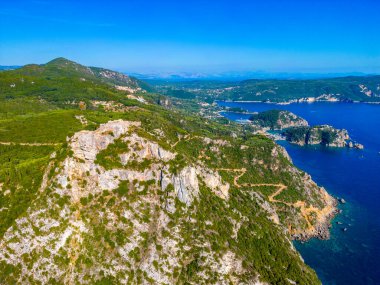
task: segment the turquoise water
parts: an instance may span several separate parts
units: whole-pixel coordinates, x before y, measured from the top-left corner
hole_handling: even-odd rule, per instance
[[[278,142],[285,147],[292,158],[295,165],[311,174],[313,178],[319,185],[323,186],[334,196],[343,197],[348,203],[338,206],[344,211],[334,219],[331,231],[331,239],[327,241],[314,239],[306,243],[295,243],[306,263],[313,267],[324,284],[380,284],[380,105],[344,103],[324,103],[279,105],[259,103],[218,102],[224,106],[239,107],[251,111],[262,111],[272,109],[281,109],[288,110],[308,120],[311,125],[322,124],[330,124],[337,128],[344,128],[348,130],[351,138],[365,145],[365,150],[328,148],[320,147],[299,147],[283,141]],[[246,118],[250,115],[235,114],[229,113],[224,116],[234,120]],[[348,228],[344,233],[343,228]]]

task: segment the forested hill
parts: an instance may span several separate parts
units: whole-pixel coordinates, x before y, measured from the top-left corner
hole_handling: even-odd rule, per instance
[[[185,82],[155,82],[155,86],[164,93],[170,96],[193,99],[197,97],[203,100],[209,99],[218,100],[255,101],[286,102],[291,101],[348,101],[371,102],[380,102],[380,75],[372,76],[353,76],[336,78],[320,79],[296,80],[257,80],[255,79],[236,82],[201,81]]]
[[[0,71],[0,96],[9,98],[24,97],[32,97],[36,96],[42,99],[59,103],[70,101],[97,99],[110,99],[116,91],[120,91],[124,93],[138,93],[150,90],[150,86],[144,82],[121,73],[101,68],[91,67],[87,67],[63,58],[57,58],[45,64],[40,65],[34,64],[30,64],[14,70]]]

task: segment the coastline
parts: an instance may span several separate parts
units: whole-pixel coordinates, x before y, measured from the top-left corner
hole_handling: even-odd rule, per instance
[[[336,101],[322,100],[304,101],[300,101],[296,99],[294,100],[279,102],[267,101],[247,100],[215,100],[215,102],[232,103],[254,103],[269,104],[282,105],[297,104],[301,104],[305,103],[309,104],[318,103],[340,103],[367,104],[380,105],[380,100],[379,102],[361,101]]]
[[[330,230],[332,227],[332,221],[340,212],[338,208],[339,201],[323,187],[318,185],[306,171],[305,174],[305,178],[303,181],[305,187],[316,186],[318,187],[315,193],[319,195],[323,202],[323,208],[306,203],[303,201],[297,201],[292,205],[300,209],[300,213],[308,224],[307,229],[293,229],[288,226],[288,231],[293,240],[296,240],[302,242],[306,242],[313,238],[316,238],[322,240],[328,240],[331,234]],[[292,162],[293,161],[287,150],[283,149]],[[275,142],[277,145],[282,146]]]
[[[314,146],[304,147],[280,141],[276,143],[286,148],[295,166],[311,175],[313,180],[319,185],[324,186],[333,198],[342,197],[347,201],[344,205],[340,201],[335,201],[336,209],[328,215],[315,226],[314,232],[307,231],[303,226],[304,231],[290,235],[292,242],[307,264],[314,269],[324,284],[375,284],[380,277],[378,256],[380,249],[378,210],[379,193],[377,189],[380,181],[378,176],[379,162],[379,132],[373,131],[379,128],[379,103],[367,102],[317,102],[282,106],[264,102],[259,102],[248,104],[229,103],[224,104],[220,99],[220,106],[238,107],[249,110],[263,111],[273,109],[284,109],[300,115],[314,124],[320,124],[324,123],[347,128],[354,139],[359,141],[366,146],[366,150],[362,153],[334,147],[325,148]],[[231,115],[231,120],[240,117]],[[340,104],[326,104],[328,103],[342,103]]]
[[[326,192],[326,196],[329,200],[328,204],[320,211],[321,213],[316,224],[310,229],[307,229],[303,231],[296,232],[292,234],[293,239],[302,242],[308,242],[310,239],[315,238],[322,240],[326,240],[330,239],[331,233],[330,231],[332,227],[332,222],[335,217],[340,213],[338,207],[338,203],[337,199],[330,195],[327,191],[322,188]]]
[[[318,196],[321,202],[320,206],[316,206],[316,203],[310,204],[304,201],[297,201],[293,203],[287,203],[276,199],[275,197],[281,193],[282,189],[280,192],[276,192],[269,197],[269,201],[275,203],[281,202],[296,209],[299,216],[298,221],[304,221],[291,227],[289,223],[283,225],[287,230],[292,240],[296,240],[304,242],[314,238],[325,240],[330,238],[330,229],[332,226],[332,220],[339,212],[337,207],[338,201],[322,187],[321,187],[313,180],[309,174],[307,173],[303,182],[305,188],[308,188]],[[282,148],[286,155],[292,161],[291,157],[285,149],[277,143],[276,138],[274,138],[274,142],[280,147]],[[232,113],[247,115],[252,112],[233,112]],[[222,110],[217,113],[228,113],[228,110]],[[265,132],[263,134],[267,136],[273,136],[269,133]],[[301,227],[303,223],[306,225]],[[287,188],[286,186],[283,190]]]

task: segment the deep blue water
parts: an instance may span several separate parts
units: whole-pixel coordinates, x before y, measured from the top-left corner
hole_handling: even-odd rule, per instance
[[[306,119],[311,125],[322,124],[329,124],[337,128],[346,128],[353,139],[365,145],[365,150],[328,148],[320,147],[299,147],[283,141],[278,142],[285,147],[292,158],[295,165],[309,173],[318,184],[325,187],[332,195],[344,198],[348,202],[339,206],[344,212],[334,219],[330,240],[324,241],[315,239],[303,244],[295,241],[295,246],[300,252],[306,263],[315,269],[323,284],[380,284],[380,105],[345,103],[307,103],[283,105],[256,103],[218,102],[224,106],[239,107],[251,111],[262,111],[272,109],[282,109],[290,111]],[[227,113],[225,116],[233,120],[246,119],[249,115]],[[342,231],[345,226],[348,230],[346,232]],[[338,225],[337,221],[344,224]]]

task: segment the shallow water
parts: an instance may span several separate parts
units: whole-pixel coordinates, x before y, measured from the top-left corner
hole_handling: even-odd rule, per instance
[[[325,124],[347,129],[352,139],[357,141],[365,146],[364,150],[349,149],[327,148],[317,146],[303,147],[292,145],[284,141],[278,142],[286,148],[292,158],[295,165],[308,172],[319,185],[323,186],[334,196],[342,197],[348,202],[339,206],[344,212],[334,219],[330,240],[322,241],[314,239],[306,243],[295,242],[295,245],[300,252],[307,264],[314,268],[324,284],[380,284],[380,105],[345,103],[308,103],[281,105],[258,103],[218,102],[223,106],[238,107],[253,112],[274,109],[281,109],[290,111],[306,119],[310,125]],[[234,120],[247,119],[249,115],[242,114],[224,113],[226,117]],[[348,228],[344,233],[343,228]]]

